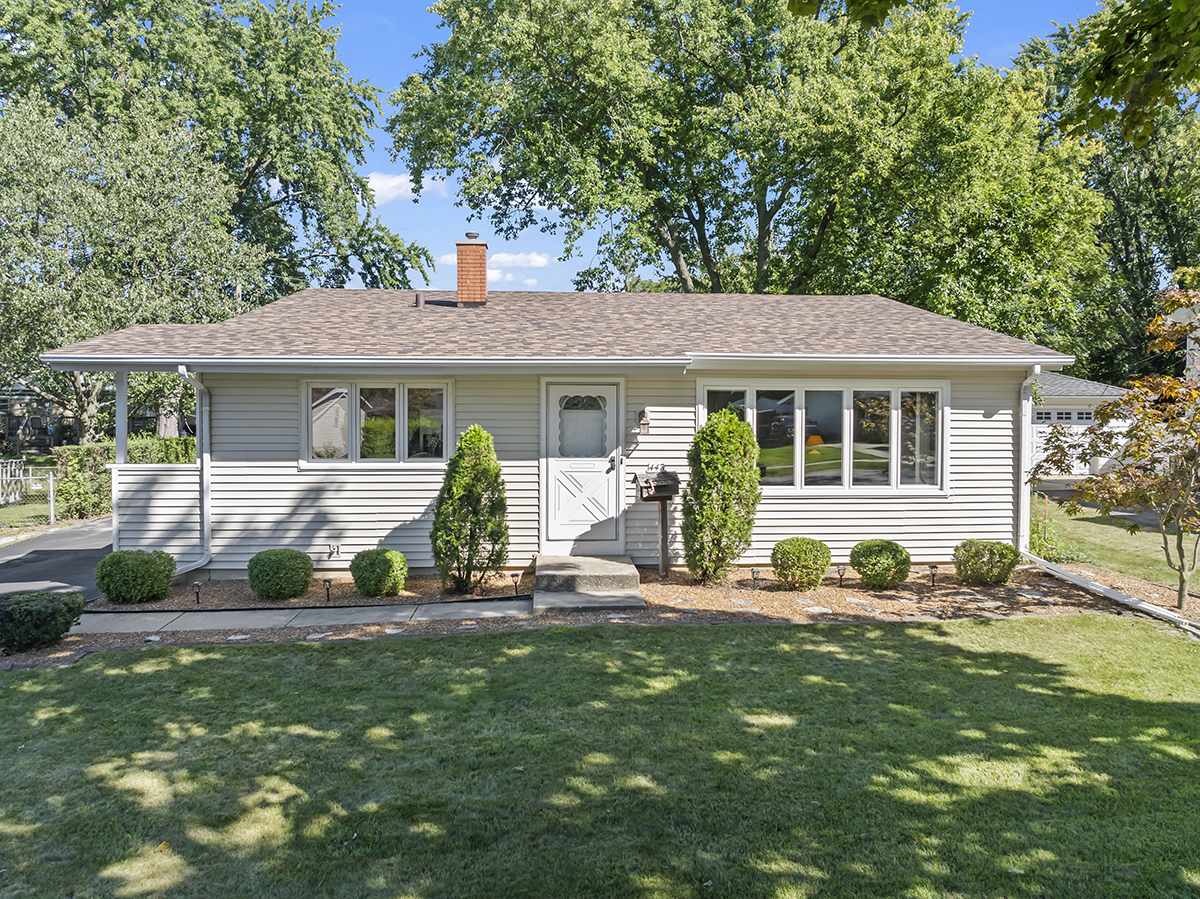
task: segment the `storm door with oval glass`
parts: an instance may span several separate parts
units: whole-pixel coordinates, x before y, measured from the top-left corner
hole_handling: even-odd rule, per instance
[[[546,552],[582,554],[607,554],[623,552],[619,524],[620,510],[621,424],[618,383],[599,384],[548,384],[544,433],[547,485]]]

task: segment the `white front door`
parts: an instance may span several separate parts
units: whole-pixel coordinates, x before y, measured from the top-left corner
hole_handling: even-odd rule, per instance
[[[611,554],[624,552],[620,524],[621,470],[621,423],[619,385],[615,383],[572,384],[547,383],[545,424],[543,429],[546,472],[546,525],[544,553]]]

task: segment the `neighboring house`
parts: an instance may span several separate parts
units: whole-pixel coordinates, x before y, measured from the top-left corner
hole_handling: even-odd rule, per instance
[[[1035,407],[1033,413],[1034,426],[1031,434],[1033,442],[1032,456],[1035,463],[1041,459],[1044,452],[1044,442],[1053,424],[1061,425],[1075,431],[1081,431],[1094,423],[1094,408],[1101,403],[1124,396],[1124,389],[1106,384],[1068,376],[1055,372],[1044,372],[1034,382],[1035,397],[1040,401]],[[1105,458],[1094,458],[1087,466],[1076,462],[1069,477],[1077,478],[1100,472],[1110,460]]]
[[[752,425],[761,448],[762,498],[746,563],[765,564],[776,541],[797,534],[826,540],[838,561],[865,538],[892,538],[908,548],[917,562],[945,561],[966,537],[1027,543],[1031,376],[1074,361],[1057,352],[876,296],[820,296],[486,292],[486,244],[473,238],[459,243],[459,291],[306,290],[225,322],[191,325],[141,325],[44,354],[54,368],[116,371],[120,422],[128,370],[176,370],[199,383],[200,460],[195,467],[124,465],[121,434],[113,473],[115,547],[164,548],[217,576],[239,574],[258,550],[288,545],[311,553],[320,568],[344,569],[357,550],[384,545],[403,551],[416,570],[432,566],[428,534],[434,502],[457,436],[476,422],[493,435],[507,487],[511,531],[510,564],[524,566],[538,553],[627,554],[640,564],[657,561],[657,504],[638,501],[631,476],[662,466],[687,480],[686,455],[696,429],[712,410],[731,406]],[[671,561],[681,562],[679,499],[671,506]]]

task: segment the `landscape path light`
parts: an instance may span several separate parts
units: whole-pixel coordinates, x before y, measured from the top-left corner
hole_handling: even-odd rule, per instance
[[[323,580],[323,584],[325,589],[326,595],[326,599],[327,603],[330,602],[330,593],[332,582],[332,577],[325,577]]]

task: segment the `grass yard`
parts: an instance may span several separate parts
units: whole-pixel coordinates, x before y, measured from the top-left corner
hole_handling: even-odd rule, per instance
[[[28,502],[12,505],[0,506],[0,531],[8,529],[17,529],[47,525],[49,518],[49,504],[47,500],[40,502]]]
[[[1074,518],[1068,517],[1054,501],[1048,504],[1049,517],[1067,541],[1073,544],[1085,557],[1086,561],[1111,570],[1167,586],[1174,590],[1179,575],[1166,565],[1160,534],[1156,529],[1144,529],[1141,533],[1131,534],[1111,519],[1095,514],[1086,513]],[[1039,496],[1034,498],[1034,511],[1041,516],[1047,511],[1047,503]],[[1195,591],[1197,582],[1194,578],[1189,589]]]
[[[0,738],[7,751],[0,805],[0,896],[523,897],[1193,897],[1200,895],[1200,651],[1175,632],[1124,616],[1066,615],[932,624],[551,629],[468,637],[352,643],[158,649],[94,655],[69,668],[3,675]]]

